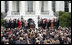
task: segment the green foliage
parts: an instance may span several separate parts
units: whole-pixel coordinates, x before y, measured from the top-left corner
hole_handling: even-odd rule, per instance
[[[5,20],[3,19],[1,19],[1,26],[5,26],[4,23],[5,25]]]
[[[5,20],[3,18],[3,13],[1,13],[1,26],[5,26],[4,23],[5,25]]]
[[[60,17],[59,15],[60,24],[59,25],[63,27],[71,27],[71,13],[67,12],[58,12],[62,15]]]
[[[60,16],[64,13],[66,12],[60,11],[59,12],[59,16]]]
[[[1,12],[1,20],[3,16],[3,15]]]

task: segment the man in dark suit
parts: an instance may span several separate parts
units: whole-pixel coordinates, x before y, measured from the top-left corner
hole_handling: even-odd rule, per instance
[[[51,22],[50,18],[47,22],[47,27],[49,31],[49,27],[51,26]]]
[[[32,19],[30,17],[28,20],[28,28],[30,28],[30,24]]]
[[[48,20],[47,23],[47,28],[49,29],[50,24],[50,20]]]
[[[8,28],[8,22],[7,21],[9,20],[5,20],[5,28]]]
[[[39,18],[38,23],[38,27],[42,27],[41,26],[40,23],[41,25],[41,20]]]
[[[13,28],[15,28],[15,20],[13,20]]]
[[[41,18],[40,25],[42,27],[43,20]]]
[[[18,22],[16,18],[16,29],[18,26]]]
[[[18,21],[19,23],[19,18],[17,21],[17,28],[19,26]]]
[[[12,29],[14,27],[14,23],[12,19],[11,26]]]
[[[11,29],[12,22],[11,24],[11,20],[12,21],[10,18],[9,23],[9,28]]]
[[[24,19],[22,19],[21,23],[22,21],[22,28],[26,28],[25,27]]]
[[[17,26],[17,21],[16,23],[17,20],[15,18],[15,29]]]
[[[54,25],[55,29],[58,29],[59,25],[59,19],[57,17],[54,22]]]
[[[57,30],[59,26],[59,18],[57,18]]]
[[[13,20],[14,28],[16,28],[16,19]]]

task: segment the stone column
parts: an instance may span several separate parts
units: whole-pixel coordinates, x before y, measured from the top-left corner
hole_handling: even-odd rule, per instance
[[[48,1],[48,8],[49,14],[50,16],[54,16],[52,8],[52,1]]]
[[[25,14],[25,1],[20,1],[20,16],[26,15]]]
[[[71,12],[71,3],[69,3],[69,12]]]
[[[61,1],[56,1],[56,7],[55,5],[56,12],[59,11],[60,3],[59,2]]]
[[[1,12],[5,12],[5,1],[1,1]]]
[[[41,8],[40,1],[35,1],[35,5],[36,5],[35,9],[35,13],[36,15],[40,15],[41,14],[41,10],[40,6]]]
[[[12,1],[8,1],[8,11],[7,15],[11,15],[12,9],[12,4],[13,2]]]
[[[59,10],[60,8],[60,11],[64,11],[65,7],[65,2],[64,1],[60,1],[59,8],[60,6]]]

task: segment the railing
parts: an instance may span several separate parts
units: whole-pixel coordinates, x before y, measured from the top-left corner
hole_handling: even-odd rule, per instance
[[[43,11],[45,12],[41,12],[41,14],[45,14],[49,15],[49,11]]]
[[[26,14],[35,14],[35,11],[30,12],[26,11]]]
[[[14,11],[12,11],[11,14],[14,15],[20,15],[20,12]]]

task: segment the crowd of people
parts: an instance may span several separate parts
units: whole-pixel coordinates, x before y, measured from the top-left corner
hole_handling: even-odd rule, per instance
[[[1,42],[2,44],[71,44],[71,29],[70,28],[64,27],[65,28],[61,27],[58,25],[59,23],[56,18],[56,20],[51,20],[51,21],[46,19],[41,19],[41,20],[39,20],[38,25],[40,27],[37,29],[37,28],[34,28],[34,26],[35,24],[34,24],[34,21],[33,21],[32,20],[30,21],[29,19],[28,22],[24,20],[26,23],[24,23],[24,25],[21,23],[22,21],[18,20],[18,23],[16,23],[14,24],[13,22],[11,24],[10,23],[8,23],[8,25],[7,24],[5,24],[5,28],[1,28]],[[33,22],[32,24],[29,23]],[[9,22],[7,21],[7,22]],[[30,22],[28,23],[28,22]],[[30,25],[28,26],[28,25]],[[16,19],[15,19],[16,20]],[[55,23],[56,22],[56,23]],[[13,24],[12,24],[13,23]],[[20,23],[20,24],[19,23]],[[6,26],[7,25],[7,26]],[[16,26],[15,25],[16,25]],[[23,26],[22,25],[23,25]],[[8,27],[7,27],[8,26]]]
[[[35,24],[33,20],[32,19],[24,20],[23,17],[20,21],[20,19],[15,19],[11,20],[13,19],[7,20],[5,20],[5,28],[11,28],[9,29],[14,28],[18,28],[16,27],[21,28],[25,28],[29,29],[32,24],[35,28]]]
[[[17,19],[11,20],[12,19],[8,20],[5,20],[5,28],[15,28],[19,27],[20,28],[24,28],[28,29],[33,26],[35,29],[35,24],[33,20],[34,19],[30,19],[26,20],[22,19],[21,20]],[[48,28],[48,30],[50,26],[51,27],[58,29],[59,25],[59,19],[57,18],[52,20],[44,18],[45,19],[39,19],[38,22],[38,27],[42,27],[43,29]]]
[[[49,27],[51,27],[57,29],[58,29],[59,25],[59,19],[57,18],[52,20],[44,18],[45,19],[39,19],[38,22],[38,26],[43,28],[44,30],[45,28],[49,29]]]

